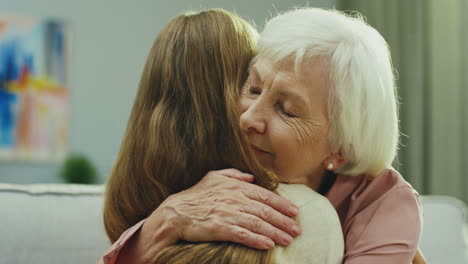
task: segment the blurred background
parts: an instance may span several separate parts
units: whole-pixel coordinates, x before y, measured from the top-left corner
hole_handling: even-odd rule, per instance
[[[464,51],[468,44],[468,34],[464,29],[468,27],[468,0],[386,0],[321,0],[311,1],[289,0],[217,0],[177,0],[167,1],[145,0],[134,1],[122,0],[84,0],[80,1],[62,0],[0,0],[0,10],[5,13],[59,21],[65,31],[58,36],[66,37],[66,47],[59,46],[66,56],[61,56],[54,65],[66,64],[67,70],[62,85],[66,91],[66,118],[68,124],[61,135],[65,138],[63,145],[64,153],[78,153],[86,158],[96,172],[95,183],[104,183],[117,153],[130,111],[147,54],[157,33],[168,20],[183,11],[218,7],[234,11],[254,23],[260,31],[265,21],[279,12],[298,6],[314,6],[360,12],[386,39],[390,46],[395,69],[398,77],[397,84],[401,104],[400,111],[402,138],[398,160],[394,165],[410,183],[422,194],[437,194],[450,195],[468,202],[468,181],[465,176],[468,172],[468,107],[466,103],[468,96],[468,53]],[[34,183],[60,183],[66,181],[67,177],[60,177],[64,163],[63,157],[43,159],[12,159],[3,157],[0,163],[0,182],[29,184]],[[70,166],[83,162],[75,157]]]

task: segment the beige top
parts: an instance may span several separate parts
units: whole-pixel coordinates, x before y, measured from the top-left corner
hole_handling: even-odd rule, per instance
[[[303,230],[302,234],[298,237],[287,247],[276,246],[273,253],[274,264],[300,264],[304,263],[313,264],[337,264],[342,263],[344,252],[344,239],[339,218],[336,211],[328,199],[306,186],[299,184],[280,184],[277,190],[280,195],[286,198],[295,204],[300,208],[299,213],[296,218]]]

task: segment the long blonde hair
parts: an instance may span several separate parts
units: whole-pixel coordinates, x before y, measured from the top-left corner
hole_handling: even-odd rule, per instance
[[[127,229],[148,216],[170,195],[189,188],[199,181],[208,171],[232,167],[255,174],[255,183],[270,190],[274,190],[278,184],[277,178],[271,173],[263,169],[250,151],[246,140],[241,133],[239,126],[239,112],[237,104],[242,84],[246,79],[250,61],[256,54],[257,32],[242,18],[221,9],[212,9],[198,13],[186,13],[173,18],[160,32],[149,54],[141,79],[138,91],[119,153],[107,183],[104,210],[104,222],[107,234],[112,244]],[[258,251],[229,243],[180,243],[162,251],[154,263],[186,263],[199,259],[196,263],[231,263],[222,261],[237,256],[250,256],[249,264],[259,255],[259,263],[267,263],[269,258],[268,252]],[[202,261],[206,256],[223,256],[216,259],[219,261]],[[212,253],[199,255],[202,249]],[[180,257],[182,253],[188,257],[186,262]],[[235,255],[231,252],[243,252]]]

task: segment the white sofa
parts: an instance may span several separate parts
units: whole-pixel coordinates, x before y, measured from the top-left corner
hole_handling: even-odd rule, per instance
[[[97,259],[108,249],[109,245],[102,225],[102,198],[103,186],[69,185],[24,185],[0,184],[0,264],[75,264],[96,263]],[[425,225],[421,245],[422,250],[430,264],[461,264],[468,263],[466,237],[466,210],[463,203],[453,198],[431,196],[422,198],[425,212]]]
[[[103,226],[102,215],[103,202],[102,198],[103,186],[67,185],[22,185],[0,184],[0,264],[93,264],[97,262],[98,257],[106,251],[109,245]]]

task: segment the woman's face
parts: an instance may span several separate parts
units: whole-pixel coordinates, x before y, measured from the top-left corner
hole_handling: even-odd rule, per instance
[[[323,174],[325,170],[324,165],[326,160],[331,153],[328,138],[329,123],[327,111],[328,83],[327,74],[318,60],[313,59],[307,62],[302,63],[299,72],[294,72],[294,59],[288,58],[275,64],[266,58],[259,58],[255,64],[250,68],[249,75],[243,89],[240,101],[241,112],[240,125],[242,130],[248,137],[254,152],[263,166],[276,172],[282,182],[305,184],[314,189],[318,189]]]

